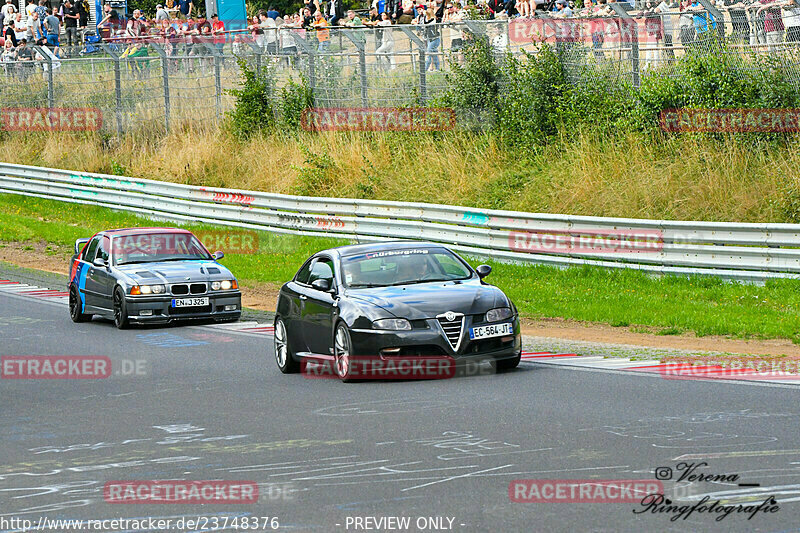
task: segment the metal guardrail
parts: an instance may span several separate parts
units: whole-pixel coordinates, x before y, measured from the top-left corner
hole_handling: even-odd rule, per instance
[[[585,264],[611,268],[627,268],[656,273],[709,275],[749,281],[762,281],[772,278],[800,278],[800,224],[721,223],[609,218],[477,209],[455,206],[353,199],[308,197],[229,189],[201,187],[158,181],[46,168],[0,163],[0,192],[95,205],[139,213],[163,219],[225,225],[277,232],[376,241],[391,239],[418,239],[442,243],[468,254],[515,262],[528,262],[561,266]],[[657,247],[614,250],[614,240],[644,234],[657,236]],[[578,239],[602,239],[606,244],[598,249],[577,247],[561,249],[551,246],[556,235]]]

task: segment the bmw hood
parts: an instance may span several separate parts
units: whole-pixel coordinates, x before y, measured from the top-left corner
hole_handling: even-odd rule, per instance
[[[229,279],[233,279],[231,272],[225,267],[213,261],[167,261],[147,263],[125,264],[116,267],[118,271],[124,274],[138,284],[156,284]]]
[[[458,312],[467,315],[481,314],[493,308],[510,306],[510,302],[501,290],[491,285],[485,285],[475,280],[463,282],[434,282],[390,287],[362,289],[352,289],[348,291],[348,297],[379,307],[394,316],[411,320],[417,320],[433,318],[448,311]]]

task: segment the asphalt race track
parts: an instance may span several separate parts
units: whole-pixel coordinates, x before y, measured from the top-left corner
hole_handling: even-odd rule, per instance
[[[340,531],[796,531],[800,524],[800,391],[794,386],[666,379],[652,375],[562,368],[528,361],[510,373],[461,376],[443,380],[342,383],[337,380],[280,374],[273,359],[270,334],[245,333],[204,325],[116,330],[109,321],[72,324],[65,304],[0,292],[0,356],[108,356],[113,371],[107,379],[0,379],[0,531],[22,531],[19,520],[149,518],[177,519],[207,517],[206,525],[172,530],[240,531],[231,525],[233,518],[276,517],[278,522],[260,521],[258,530],[335,532]],[[771,512],[694,512],[686,518],[669,512],[654,513],[639,502],[514,502],[508,493],[513,480],[640,480],[651,483],[669,473],[659,467],[672,468],[672,480],[663,480],[663,491],[675,506],[693,506],[707,496],[721,506],[756,505],[773,496],[778,504]],[[197,504],[107,503],[102,490],[107,482],[121,480],[246,480],[259,484],[258,502]],[[719,475],[725,480],[674,481],[693,462],[697,473]],[[409,517],[408,528],[402,529],[388,517]],[[158,531],[141,525],[123,531]]]

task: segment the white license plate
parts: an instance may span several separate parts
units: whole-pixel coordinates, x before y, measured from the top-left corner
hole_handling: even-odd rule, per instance
[[[470,328],[469,333],[471,340],[494,337],[513,334],[513,328],[511,323],[503,323],[505,324],[500,324],[481,326]]]
[[[172,307],[184,307],[205,306],[209,305],[209,297],[199,297],[197,298],[181,298],[172,300]]]

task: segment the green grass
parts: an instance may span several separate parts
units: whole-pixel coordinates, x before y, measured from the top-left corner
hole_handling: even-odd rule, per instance
[[[672,335],[694,331],[698,336],[721,335],[742,338],[786,338],[800,344],[800,281],[787,280],[771,281],[762,286],[728,282],[712,278],[666,276],[654,277],[630,270],[607,270],[594,267],[577,267],[568,269],[487,261],[494,269],[488,281],[504,290],[516,304],[523,316],[534,318],[559,317],[570,319],[604,323],[627,328],[653,328],[661,335]],[[0,241],[27,243],[41,241],[71,248],[75,240],[107,228],[167,224],[103,208],[0,194]],[[281,284],[292,277],[304,259],[319,250],[348,243],[340,239],[280,235],[259,231],[259,253],[245,255],[229,254],[222,260],[242,280]],[[192,230],[207,229],[211,226],[185,225]],[[473,266],[485,261],[469,258]]]

